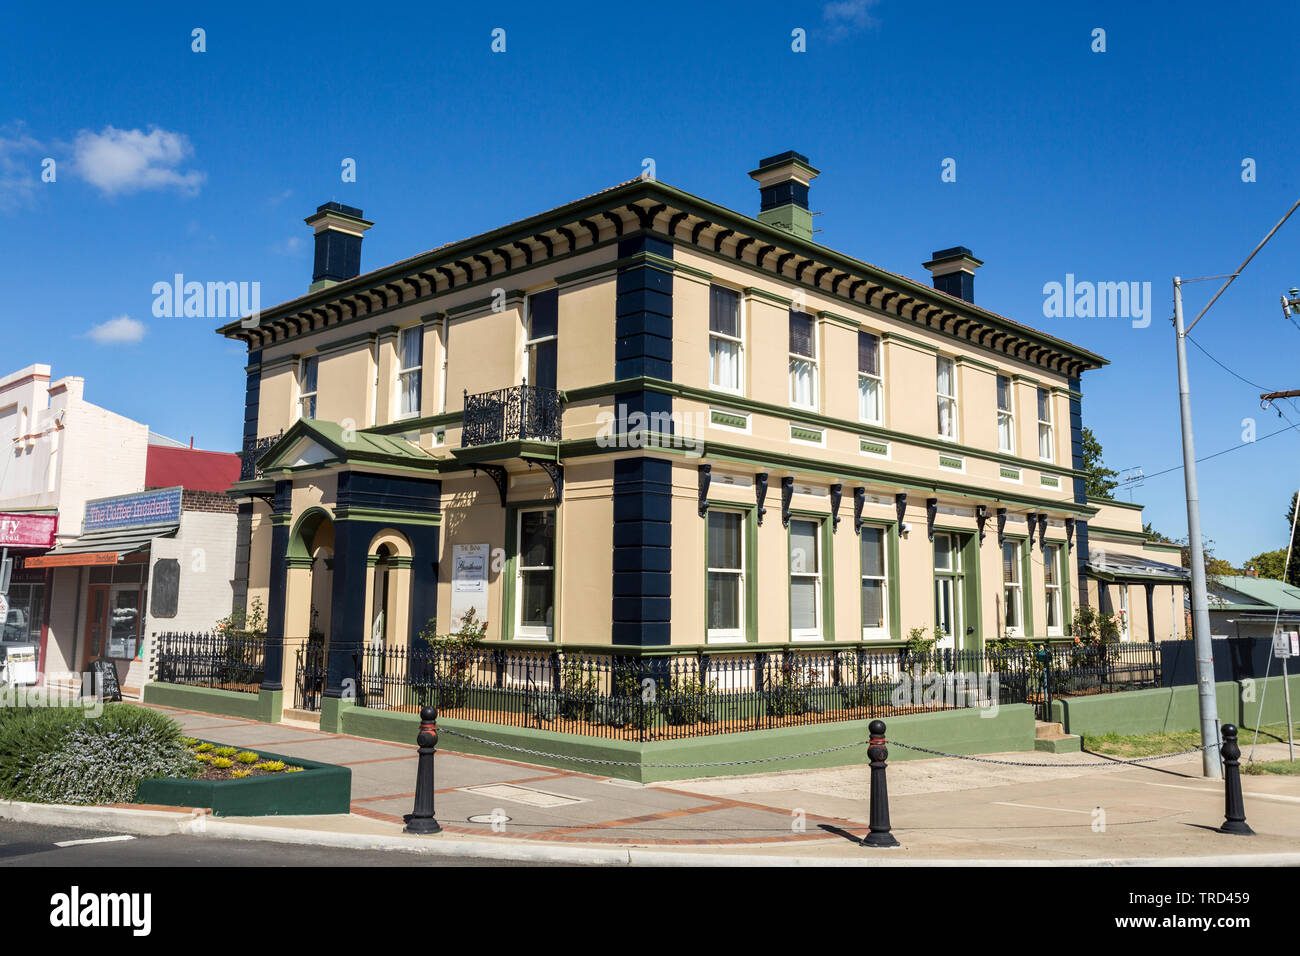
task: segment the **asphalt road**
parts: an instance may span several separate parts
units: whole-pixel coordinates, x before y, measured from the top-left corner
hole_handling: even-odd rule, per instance
[[[474,858],[459,858],[452,860],[401,851],[362,850],[234,840],[183,835],[141,836],[107,841],[103,838],[125,836],[114,832],[0,821],[0,867],[263,867],[326,866],[330,867],[457,866],[527,866],[531,864]],[[64,846],[58,844],[85,840],[105,841]]]

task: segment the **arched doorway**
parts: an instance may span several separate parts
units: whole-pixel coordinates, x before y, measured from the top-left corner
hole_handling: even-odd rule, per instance
[[[295,707],[317,710],[326,681],[333,591],[335,531],[333,519],[324,508],[310,508],[298,518],[291,533],[286,556],[287,580],[284,633],[285,637],[284,669],[293,668],[292,679],[295,690]]]
[[[392,596],[392,551],[388,544],[380,544],[376,551],[373,567],[370,638],[372,645],[381,651],[391,644],[391,615],[389,611],[390,600]]]

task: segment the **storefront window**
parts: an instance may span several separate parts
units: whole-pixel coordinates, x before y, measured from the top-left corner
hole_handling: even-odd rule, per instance
[[[115,588],[112,596],[108,632],[109,639],[106,656],[117,659],[133,659],[136,654],[136,646],[140,623],[140,592],[137,586],[125,588]]]
[[[8,595],[9,609],[3,622],[3,631],[2,640],[7,641],[20,641],[39,642],[43,621],[45,588],[43,583],[12,583]]]

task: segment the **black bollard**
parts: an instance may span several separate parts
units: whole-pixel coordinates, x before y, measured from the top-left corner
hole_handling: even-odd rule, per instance
[[[434,763],[438,733],[436,726],[437,712],[434,707],[426,706],[421,709],[421,723],[417,739],[419,754],[416,786],[413,811],[407,819],[405,832],[424,835],[440,833],[442,829],[435,818],[435,800]]]
[[[862,846],[877,847],[894,847],[900,845],[890,832],[890,826],[886,772],[886,761],[888,753],[885,736],[886,726],[882,720],[873,720],[869,725],[870,740],[868,747],[868,755],[870,759],[870,778],[869,833],[862,841]]]
[[[1254,831],[1246,823],[1241,785],[1239,764],[1240,748],[1237,741],[1238,729],[1235,725],[1225,724],[1222,728],[1223,741],[1221,748],[1221,755],[1224,767],[1225,801],[1225,821],[1218,832],[1241,835],[1254,835]]]

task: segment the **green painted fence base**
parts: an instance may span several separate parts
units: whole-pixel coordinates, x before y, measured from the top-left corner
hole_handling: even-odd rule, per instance
[[[865,745],[816,755],[767,760],[762,763],[706,767],[658,767],[651,764],[718,763],[803,754],[867,740],[869,720],[846,721],[648,742],[627,741],[568,734],[535,727],[524,728],[441,717],[439,749],[493,757],[642,782],[865,764]],[[962,709],[887,719],[888,739],[952,753],[967,754],[1032,751],[1035,745],[1035,713],[1030,705],[1016,704],[988,710]],[[322,698],[319,724],[322,731],[408,744],[414,749],[419,725],[418,714],[359,707],[350,699]],[[157,683],[146,686],[145,701],[199,711],[264,720],[255,705],[262,697]],[[891,744],[889,761],[926,759],[931,756]],[[522,753],[492,744],[503,744],[545,754]],[[457,736],[457,732],[491,742],[480,743]],[[618,762],[609,764],[587,762],[593,760]]]
[[[282,719],[283,707],[283,691],[272,691],[262,690],[256,694],[228,691],[218,689],[160,682],[151,682],[144,685],[142,696],[143,702],[199,712],[276,723]]]
[[[849,721],[641,743],[450,719],[439,719],[439,750],[476,754],[647,783],[660,781],[862,764],[866,762],[865,745],[817,755],[721,767],[659,767],[650,764],[717,763],[801,754],[867,740],[869,720]],[[1034,750],[1034,709],[1028,705],[1005,705],[994,711],[960,710],[900,717],[886,721],[889,739],[952,753],[973,754]],[[340,711],[341,733],[414,745],[419,723],[418,715],[350,706]],[[890,745],[889,761],[927,759],[930,755]],[[554,756],[540,756],[464,739],[458,733]],[[621,764],[592,764],[589,760],[617,761]]]
[[[356,709],[354,700],[349,698],[339,698],[322,696],[320,700],[320,730],[329,733],[343,733],[344,715]]]
[[[1052,702],[1052,720],[1060,722],[1067,733],[1083,735],[1168,733],[1199,730],[1199,699],[1197,685],[1182,686],[1057,699]],[[1247,727],[1285,721],[1285,700],[1282,677],[1269,678],[1216,683],[1216,699],[1219,722]],[[1300,710],[1300,674],[1289,678],[1293,707]]]
[[[351,772],[349,768],[298,758],[257,751],[263,758],[280,761],[305,768],[302,772],[265,774],[230,780],[203,780],[168,778],[145,778],[138,785],[136,802],[143,804],[208,808],[217,816],[241,816],[345,814],[350,812],[351,792]]]

